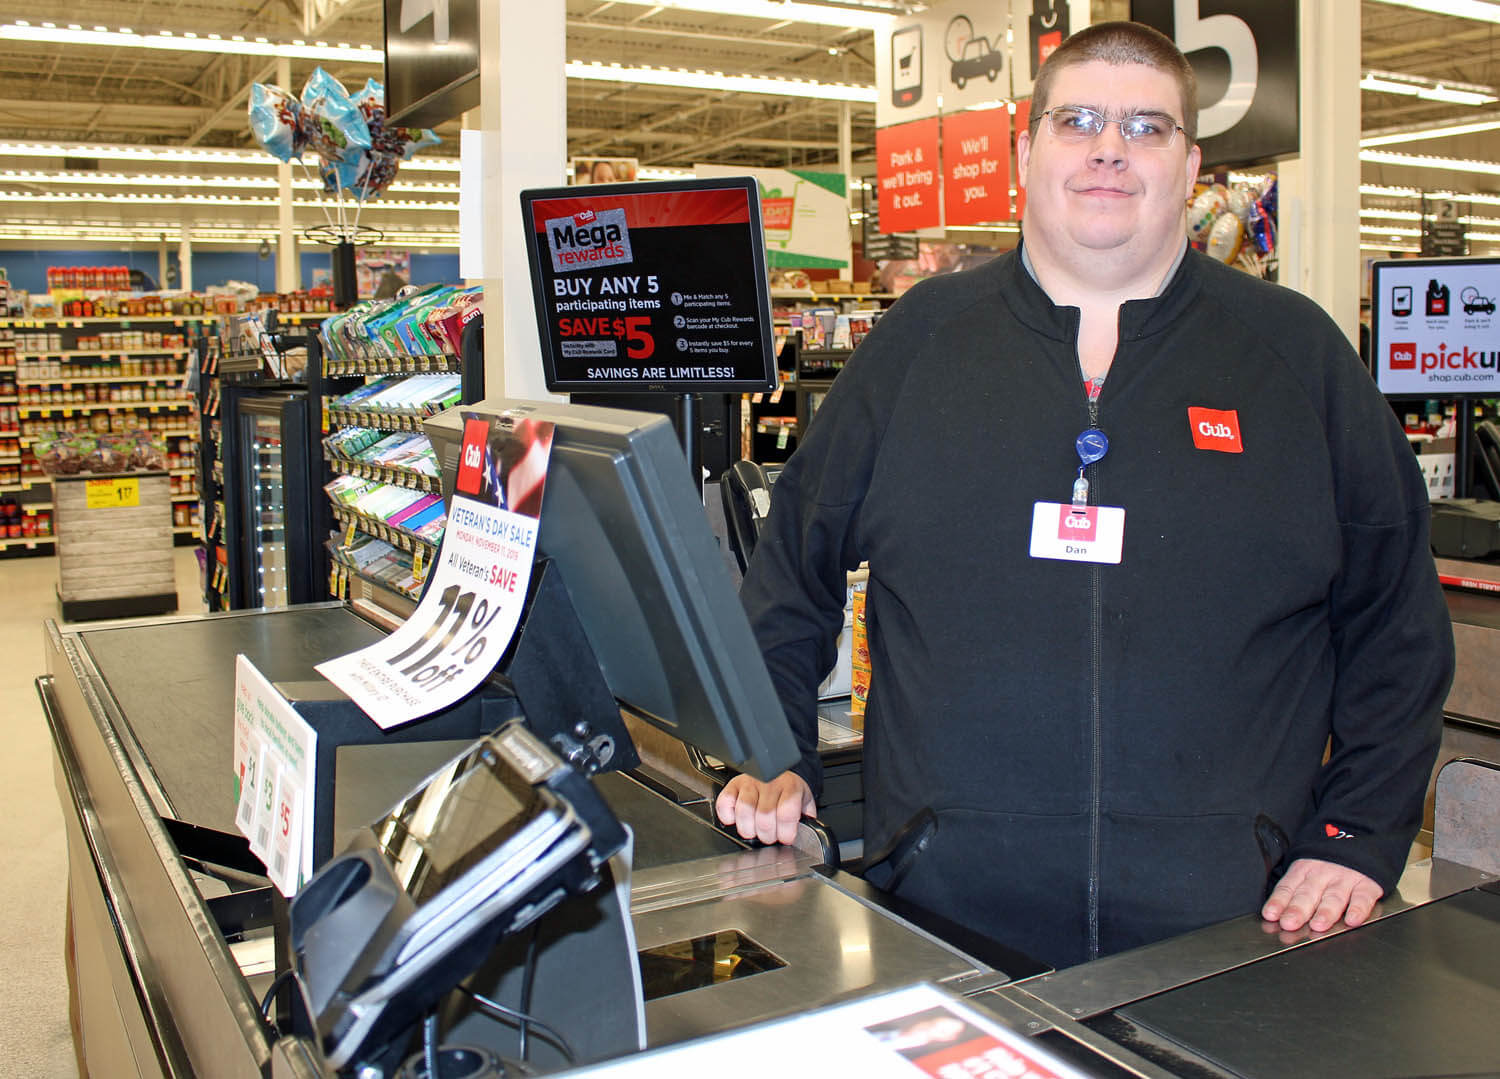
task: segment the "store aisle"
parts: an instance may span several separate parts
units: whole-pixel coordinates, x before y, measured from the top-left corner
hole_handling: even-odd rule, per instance
[[[66,977],[63,960],[63,925],[66,891],[66,850],[61,814],[54,785],[51,744],[32,681],[44,671],[43,620],[60,616],[54,590],[57,577],[56,558],[29,558],[0,561],[0,656],[0,708],[6,745],[0,759],[0,906],[0,1059],[4,1074],[76,1079],[77,1073],[68,1019]],[[202,611],[194,548],[179,548],[175,554],[179,603],[183,611]]]

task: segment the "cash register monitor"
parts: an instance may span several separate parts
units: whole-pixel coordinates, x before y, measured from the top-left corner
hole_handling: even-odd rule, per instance
[[[798,751],[670,422],[661,415],[562,403],[493,399],[448,410],[424,424],[442,465],[444,495],[452,500],[465,416],[491,417],[509,413],[556,425],[538,537],[537,558],[550,558],[556,564],[611,693],[628,711],[707,753],[760,778],[771,778],[798,760]]]

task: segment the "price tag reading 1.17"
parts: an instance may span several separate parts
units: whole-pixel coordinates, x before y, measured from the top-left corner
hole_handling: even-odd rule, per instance
[[[650,358],[655,352],[655,340],[651,330],[649,316],[625,316],[621,317],[571,317],[558,319],[558,334],[564,338],[596,338],[611,337],[625,341],[627,358],[640,360]]]

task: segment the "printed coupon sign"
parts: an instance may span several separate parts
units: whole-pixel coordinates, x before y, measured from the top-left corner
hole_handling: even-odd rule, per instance
[[[738,177],[669,182],[604,185],[523,192],[522,200],[547,389],[554,392],[755,392],[776,386],[759,188],[754,179]]]
[[[234,790],[237,808],[236,826],[250,841],[251,851],[266,864],[269,878],[283,895],[290,897],[312,875],[312,798],[317,734],[245,655],[237,655],[234,706]]]
[[[455,492],[441,546],[429,574],[431,580],[420,606],[400,628],[380,643],[318,665],[317,670],[346,693],[382,728],[388,729],[449,706],[479,686],[505,652],[519,622],[527,596],[553,434],[551,423],[505,415],[491,419],[467,417]]]
[[[1500,295],[1500,260],[1465,258],[1380,261],[1373,265],[1371,286],[1372,318],[1371,358],[1377,385],[1387,395],[1433,397],[1500,394],[1500,316],[1496,316]]]

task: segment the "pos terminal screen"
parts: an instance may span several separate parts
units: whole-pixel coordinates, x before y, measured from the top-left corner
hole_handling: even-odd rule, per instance
[[[528,825],[556,815],[538,791],[498,758],[487,742],[445,766],[425,785],[373,826],[377,843],[400,883],[419,906],[439,894],[490,854],[526,830]]]

